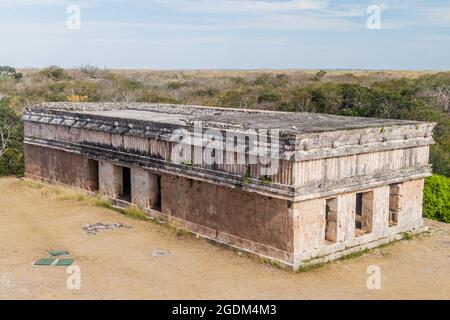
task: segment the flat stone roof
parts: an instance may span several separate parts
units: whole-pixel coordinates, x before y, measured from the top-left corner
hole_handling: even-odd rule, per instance
[[[277,129],[287,133],[298,134],[380,127],[417,124],[417,121],[340,116],[325,114],[297,112],[282,112],[240,109],[217,108],[200,106],[165,104],[143,103],[81,103],[57,102],[41,104],[29,109],[33,111],[48,111],[52,110],[83,114],[87,114],[115,119],[124,119],[181,125],[191,124],[195,121],[202,121],[206,126],[224,129]]]

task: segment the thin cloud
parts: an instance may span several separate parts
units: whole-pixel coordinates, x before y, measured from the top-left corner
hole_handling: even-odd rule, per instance
[[[151,1],[142,1],[137,3],[142,4],[163,5],[169,8],[184,11],[204,13],[208,12],[211,13],[264,13],[287,11],[316,10],[325,8],[329,5],[328,1],[320,0],[302,0],[280,1],[250,0],[200,0],[196,1],[190,0],[153,0]]]
[[[74,3],[69,1],[63,0],[1,0],[0,3],[0,7],[25,7],[44,6],[66,6]]]
[[[240,24],[236,24],[235,28],[247,29],[281,31],[341,31],[356,30],[365,28],[365,24],[326,14],[309,13],[307,14],[302,14],[301,16],[289,14],[275,14],[245,21]]]
[[[434,25],[445,27],[449,27],[450,25],[450,7],[448,6],[446,7],[426,8],[422,8],[422,11],[429,22]]]

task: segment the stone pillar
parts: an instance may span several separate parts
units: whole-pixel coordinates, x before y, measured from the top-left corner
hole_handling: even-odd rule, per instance
[[[313,251],[323,247],[325,238],[325,199],[315,199],[306,201],[294,203],[294,212],[296,217],[294,226],[295,230],[294,235],[295,239],[294,244],[296,254],[303,259],[308,259]]]
[[[372,223],[373,229],[371,230],[379,236],[383,236],[389,234],[389,218],[390,186],[385,186],[383,187],[377,188],[373,190],[373,225]]]
[[[363,230],[367,233],[372,233],[373,231],[374,206],[374,194],[373,190],[368,192],[364,192],[362,196],[362,226]]]
[[[400,230],[403,231],[411,230],[411,229],[423,226],[422,207],[423,201],[423,197],[424,179],[418,179],[420,180],[406,181],[399,185],[400,190],[399,190],[401,197],[399,198],[400,204],[400,210],[398,218],[398,225]]]
[[[153,174],[141,168],[137,167],[132,167],[131,170],[132,199],[132,203],[142,208],[154,208],[158,206],[160,201],[160,193],[158,179],[158,175]]]
[[[326,240],[334,243],[337,241],[338,223],[338,199],[336,196],[335,198],[327,199],[326,202],[326,221],[325,238]]]
[[[401,197],[402,199],[401,188],[401,184],[395,184],[390,187],[390,193],[389,198],[390,196],[389,205],[389,210],[390,214],[389,221],[393,225],[398,225],[398,217],[400,213],[402,210],[401,206],[402,204]]]
[[[345,241],[353,240],[356,236],[355,231],[355,213],[356,199],[354,193],[347,193],[339,196],[338,224],[337,239],[338,242]]]
[[[122,167],[114,165],[111,163],[104,161],[99,161],[99,190],[101,194],[114,198],[119,198],[122,192],[123,177],[122,171]]]

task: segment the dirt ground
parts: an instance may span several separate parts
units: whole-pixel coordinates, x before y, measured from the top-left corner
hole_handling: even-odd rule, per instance
[[[362,256],[336,262],[307,272],[295,273],[281,270],[198,239],[178,236],[166,227],[154,223],[135,220],[111,210],[94,206],[49,192],[48,188],[36,188],[25,182],[14,178],[0,179],[0,299],[400,299],[450,299],[450,225],[427,221],[430,228],[429,233],[375,250]],[[47,249],[67,249],[72,252],[81,271],[81,290],[68,290],[66,283],[69,276],[66,267],[36,267],[31,264],[38,259],[45,257]],[[123,223],[133,228],[110,230],[89,236],[82,228],[84,224],[99,223]],[[381,273],[381,290],[371,290],[367,288],[367,268],[372,265],[380,266]],[[155,249],[171,250],[171,256],[157,256],[152,254]]]

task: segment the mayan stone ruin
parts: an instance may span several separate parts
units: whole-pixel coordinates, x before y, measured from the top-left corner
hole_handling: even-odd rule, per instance
[[[418,233],[424,230],[422,215],[422,197],[424,178],[430,175],[429,146],[434,142],[432,136],[434,123],[335,116],[322,114],[278,112],[176,105],[128,103],[49,103],[28,108],[24,115],[26,178],[71,186],[98,193],[110,199],[118,206],[137,205],[150,216],[163,218],[178,224],[195,234],[278,262],[295,269],[302,266],[332,260],[357,251],[378,246],[400,238],[404,232]]]

